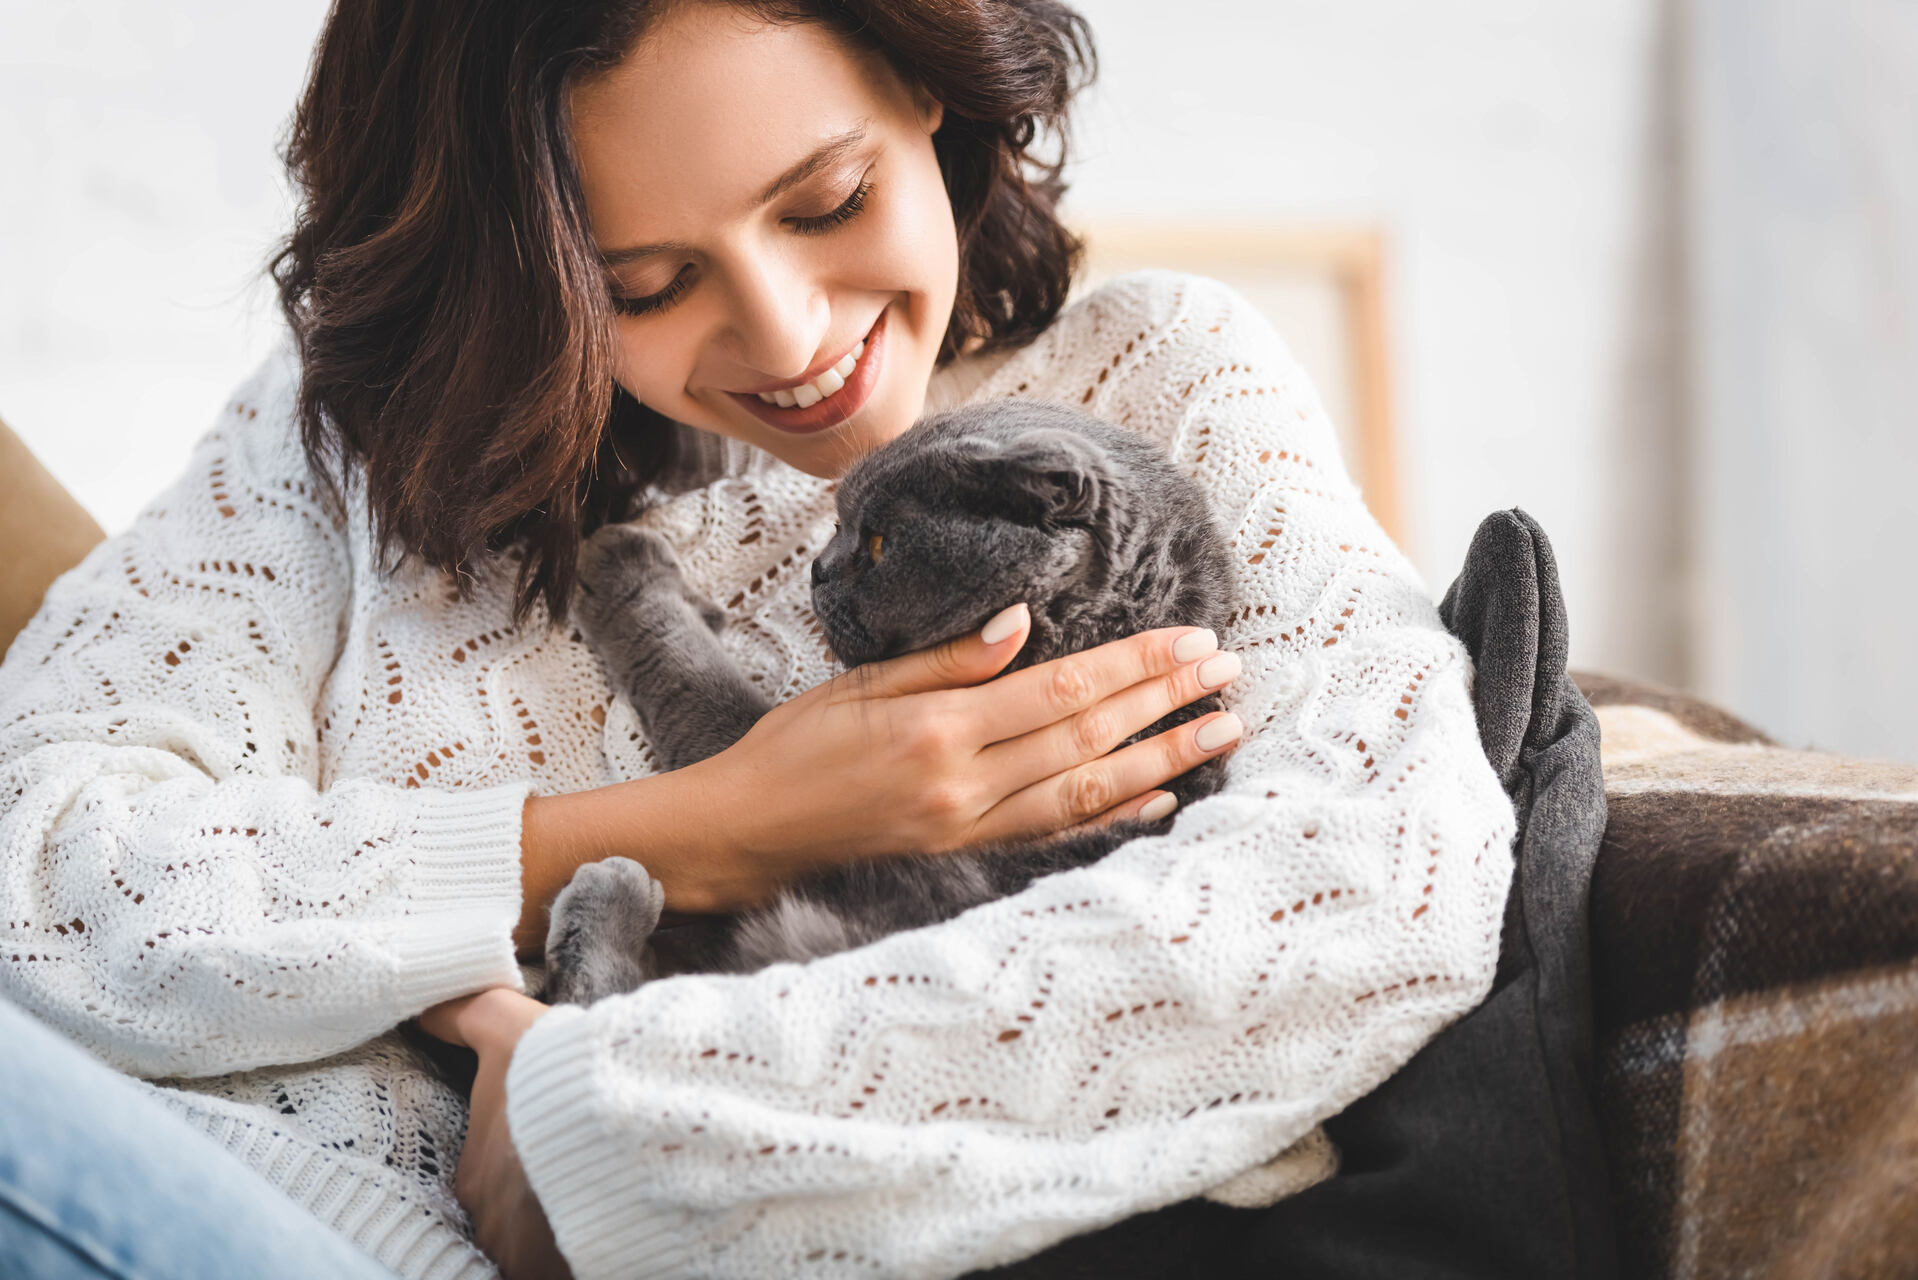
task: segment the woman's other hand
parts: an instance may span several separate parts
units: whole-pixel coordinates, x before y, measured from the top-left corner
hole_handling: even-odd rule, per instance
[[[559,1251],[549,1223],[521,1165],[506,1123],[505,1075],[515,1047],[528,1027],[551,1010],[543,1003],[502,987],[434,1006],[419,1016],[422,1027],[437,1038],[474,1049],[479,1059],[471,1097],[467,1131],[455,1178],[455,1195],[473,1223],[475,1242],[509,1280],[570,1280],[571,1272]]]

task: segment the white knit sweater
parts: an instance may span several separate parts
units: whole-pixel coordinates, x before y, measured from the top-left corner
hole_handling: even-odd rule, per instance
[[[1225,699],[1248,723],[1224,792],[1182,811],[1173,830],[953,921],[804,966],[674,979],[536,1023],[511,1064],[508,1121],[577,1276],[943,1276],[1016,1258],[1067,1235],[1209,1190],[1232,1203],[1262,1203],[1326,1175],[1332,1156],[1316,1125],[1377,1084],[1489,989],[1511,863],[1512,814],[1475,736],[1467,657],[1346,476],[1322,407],[1282,342],[1248,302],[1213,280],[1144,271],[1097,289],[1009,359],[961,361],[935,375],[929,406],[1007,395],[1078,404],[1162,442],[1213,497],[1237,553],[1244,606],[1222,640],[1244,663]],[[393,1031],[435,1001],[521,978],[509,937],[519,909],[519,822],[524,796],[604,786],[654,769],[636,719],[573,631],[510,623],[511,556],[489,567],[466,602],[419,564],[379,568],[361,506],[338,528],[318,506],[291,419],[297,368],[282,355],[243,388],[170,491],[62,580],[0,668],[0,992],[126,1071],[404,1277],[489,1276],[450,1191],[464,1112]],[[725,607],[735,656],[786,697],[835,671],[809,618],[806,564],[831,531],[831,485],[730,443],[726,476],[650,509],[696,586]]]

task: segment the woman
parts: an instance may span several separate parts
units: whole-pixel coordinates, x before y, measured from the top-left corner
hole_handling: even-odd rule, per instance
[[[457,1187],[478,1241],[511,1277],[559,1269],[594,1275],[959,1274],[1142,1209],[1201,1194],[1260,1204],[1329,1171],[1316,1123],[1379,1082],[1489,987],[1510,860],[1511,812],[1477,745],[1463,653],[1344,475],[1326,417],[1283,345],[1242,299],[1208,280],[1153,272],[1125,278],[1062,311],[1076,246],[1054,217],[1058,175],[1026,154],[1040,125],[1061,124],[1088,46],[1080,19],[1054,2],[442,6],[342,0],[329,20],[290,149],[306,202],[276,273],[298,348],[248,384],[172,492],[60,584],[0,675],[6,996],[131,1075],[393,1271],[484,1275],[449,1189],[464,1116],[392,1029],[411,1016],[480,1055]],[[932,407],[998,395],[1068,400],[1160,439],[1212,494],[1240,552],[1244,608],[1227,644],[1188,627],[1144,634],[995,682],[1028,626],[1019,606],[954,644],[838,679],[806,617],[805,564],[831,526],[830,478]],[[588,1009],[549,1010],[527,995],[514,957],[537,959],[545,906],[581,862],[617,853],[641,860],[682,913],[750,904],[799,869],[1164,810],[1159,784],[1239,739],[1228,787],[1156,838],[947,924],[799,968],[661,982]],[[727,608],[734,652],[789,698],[734,748],[697,767],[656,776],[631,716],[564,617],[579,537],[647,494],[693,585]],[[1236,709],[1116,752],[1112,745],[1217,686]]]

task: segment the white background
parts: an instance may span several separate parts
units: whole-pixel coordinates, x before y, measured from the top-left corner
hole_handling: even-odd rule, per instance
[[[1912,476],[1918,469],[1914,333],[1918,99],[1896,67],[1918,65],[1918,10],[1897,0],[1553,0],[1194,0],[1082,0],[1103,54],[1103,78],[1082,111],[1070,214],[1088,219],[1226,217],[1369,223],[1385,228],[1409,548],[1436,593],[1450,580],[1479,519],[1497,507],[1525,506],[1553,537],[1570,605],[1576,663],[1700,689],[1790,741],[1918,760]],[[273,339],[279,322],[258,273],[289,213],[275,152],[324,9],[316,0],[0,3],[0,412],[111,531],[178,470],[192,441]],[[1783,363],[1789,379],[1755,384],[1740,372]],[[1782,174],[1766,161],[1782,148],[1802,161]]]

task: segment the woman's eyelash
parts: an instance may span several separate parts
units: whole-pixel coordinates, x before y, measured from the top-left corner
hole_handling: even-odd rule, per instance
[[[794,228],[804,234],[818,234],[850,221],[862,211],[873,187],[871,178],[863,181],[837,209],[818,217],[788,219]]]
[[[875,184],[868,178],[859,185],[840,206],[829,213],[815,217],[787,219],[797,232],[809,235],[822,234],[851,221],[862,212]],[[665,290],[639,298],[612,296],[613,309],[621,315],[638,316],[661,310],[675,302],[690,285],[686,271],[682,270]]]
[[[613,310],[621,315],[634,316],[644,315],[665,308],[678,299],[689,286],[687,273],[683,268],[666,289],[653,294],[638,298],[623,297],[616,294],[612,297]]]

